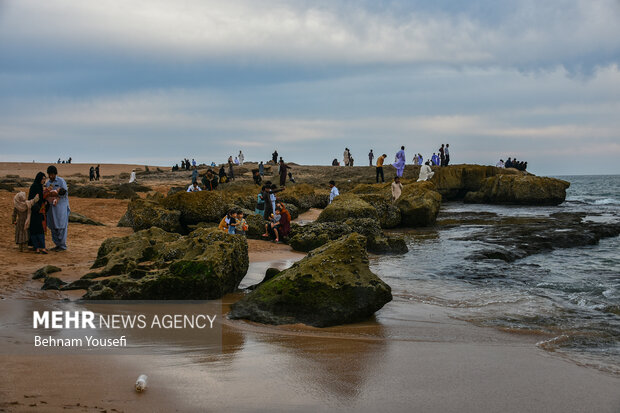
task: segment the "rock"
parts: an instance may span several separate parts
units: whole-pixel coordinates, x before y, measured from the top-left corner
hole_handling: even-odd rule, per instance
[[[285,207],[289,212],[291,216],[291,220],[297,219],[299,215],[299,208],[293,204],[287,203],[283,203]]]
[[[51,265],[47,265],[39,269],[33,274],[32,279],[36,279],[45,278],[50,274],[58,272],[62,271],[61,270],[61,268]]]
[[[370,218],[378,221],[378,217],[377,210],[371,205],[356,195],[348,193],[346,194],[342,194],[334,199],[332,203],[327,206],[320,214],[316,221],[319,222],[340,222],[350,218]]]
[[[95,221],[83,215],[72,211],[69,216],[69,222],[78,223],[88,225],[100,226],[104,226],[105,225],[97,221]]]
[[[248,225],[248,230],[246,234],[249,238],[262,239],[261,235],[265,232],[265,221],[263,216],[255,213],[246,209],[242,209],[244,212],[244,218]]]
[[[104,187],[92,185],[79,186],[75,185],[71,185],[69,188],[69,195],[74,197],[87,198],[112,198],[115,196],[113,194],[107,191]]]
[[[266,270],[266,271],[265,275],[263,279],[260,283],[253,285],[247,288],[249,290],[253,290],[265,283],[276,276],[281,273],[281,270],[280,270],[276,268],[271,268],[271,267]]]
[[[63,286],[67,284],[67,283],[55,277],[46,277],[43,284],[41,288],[41,290],[58,290]]]
[[[138,184],[131,183],[126,183],[118,186],[118,188],[115,193],[114,198],[119,199],[135,199],[140,198],[134,188],[138,187]]]
[[[287,186],[286,190],[277,194],[279,199],[286,204],[292,204],[299,208],[299,212],[304,212],[312,208],[318,208],[323,209],[329,204],[329,191],[321,189],[318,189],[308,184],[295,184],[297,185]]]
[[[225,216],[228,210],[236,204],[230,202],[222,191],[203,191],[195,193],[180,192],[169,196],[162,201],[162,206],[168,209],[180,211],[180,217],[182,225],[188,225],[197,224],[201,222],[219,222]]]
[[[176,232],[180,233],[184,232],[180,220],[181,214],[179,211],[166,209],[156,202],[142,199],[134,199],[129,204],[126,212],[117,225],[123,227],[131,227],[135,232],[153,227],[157,227],[169,232]]]
[[[150,200],[158,202],[159,202],[166,198],[165,197],[162,193],[158,192],[152,192],[146,195],[146,200]]]
[[[482,246],[481,250],[474,252],[466,258],[473,260],[494,259],[510,262],[532,255],[551,251],[560,248],[570,248],[597,244],[602,239],[620,235],[620,223],[602,223],[583,221],[585,214],[577,213],[557,213],[546,217],[511,217],[499,220],[492,218],[484,229],[459,239],[468,242],[474,241]]]
[[[235,291],[248,270],[248,252],[247,241],[244,236],[226,234],[216,229],[199,228],[186,236],[167,232],[159,228],[153,227],[124,237],[107,239],[100,247],[93,268],[103,268],[98,276],[117,276],[95,281],[89,286],[83,299],[132,299],[143,300],[202,299],[217,299],[228,293]]]
[[[391,195],[387,197],[380,194],[359,194],[359,198],[370,204],[377,212],[380,225],[383,228],[393,228],[398,227],[401,223],[401,211],[395,204],[391,202]]]
[[[402,238],[385,237],[376,219],[362,218],[364,219],[350,219],[343,222],[314,222],[303,226],[293,225],[291,229],[291,233],[289,244],[295,250],[304,252],[308,252],[342,236],[356,232],[365,236],[367,241],[367,248],[370,252],[379,254],[392,253],[403,253],[408,251],[406,244]]]
[[[61,291],[78,290],[86,290],[95,282],[91,280],[86,278],[82,278],[72,282],[60,288]]]
[[[409,227],[422,227],[432,225],[436,220],[441,204],[441,195],[436,191],[433,183],[428,182],[418,182],[405,185],[400,198],[396,201],[396,205],[401,212],[401,225]]]
[[[431,167],[435,173],[430,182],[434,183],[437,190],[445,200],[452,200],[463,199],[468,191],[477,191],[482,185],[484,179],[501,174],[521,173],[515,170],[509,170],[493,166],[473,165],[453,165],[445,167]]]
[[[187,188],[174,186],[170,188],[167,194],[167,196],[170,196],[177,193],[186,191],[186,189]]]
[[[302,323],[317,327],[324,327],[361,321],[370,317],[392,299],[390,287],[370,271],[365,246],[366,242],[365,237],[355,233],[341,238],[311,252],[308,256],[261,285],[232,306],[230,317],[234,319],[246,319],[257,322],[271,324],[285,324]]]
[[[4,190],[9,192],[13,192],[14,191],[14,187],[12,184],[4,183],[0,183],[0,190]]]
[[[557,205],[565,201],[566,195],[566,189],[570,186],[569,182],[553,178],[543,177],[539,177],[531,175],[499,175],[484,179],[484,180],[479,190],[474,192],[468,192],[465,197],[464,201],[468,203],[482,203],[505,204],[530,205]]]

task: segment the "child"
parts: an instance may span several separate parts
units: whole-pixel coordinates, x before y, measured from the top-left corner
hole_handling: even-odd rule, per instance
[[[237,217],[237,212],[236,210],[232,210],[229,214],[226,222],[228,226],[228,233],[231,234],[235,234],[236,232],[236,228],[238,224]]]
[[[244,218],[244,214],[242,211],[238,211],[237,216],[237,221],[236,234],[245,235],[246,235],[246,231],[248,230],[248,225],[245,219]]]
[[[30,225],[31,209],[34,204],[40,199],[38,194],[31,200],[27,200],[26,193],[24,192],[19,192],[14,198],[14,209],[12,217],[12,222],[15,226],[15,241],[19,246],[19,251],[23,252],[26,248],[29,238],[28,229]]]
[[[57,205],[59,199],[59,195],[58,191],[53,189],[51,185],[43,190],[43,197],[50,205],[55,206]]]
[[[279,233],[278,231],[280,226],[281,214],[280,216],[281,211],[279,207],[278,207],[275,214],[270,214],[270,221],[265,225],[266,233],[268,235],[263,235],[264,237],[269,235],[269,233],[273,233],[276,243],[279,242]]]

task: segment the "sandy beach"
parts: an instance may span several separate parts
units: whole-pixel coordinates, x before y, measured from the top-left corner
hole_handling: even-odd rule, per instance
[[[266,326],[244,321],[223,320],[223,346],[220,355],[206,355],[163,348],[160,355],[124,356],[64,356],[0,355],[0,412],[47,412],[70,411],[92,412],[305,411],[403,411],[458,412],[462,411],[549,412],[583,411],[614,412],[620,411],[619,376],[582,366],[536,347],[540,337],[506,333],[490,328],[483,328],[455,319],[454,315],[437,306],[419,303],[412,305],[407,298],[396,295],[392,301],[367,322],[319,329],[302,325]],[[5,234],[0,241],[0,298],[26,300],[78,299],[83,291],[40,291],[41,280],[31,280],[32,273],[43,265],[53,264],[63,269],[57,276],[65,281],[73,281],[86,273],[96,257],[98,247],[105,238],[129,235],[133,230],[115,226],[126,210],[128,200],[70,198],[72,210],[102,222],[106,226],[69,225],[68,252],[45,255],[19,253],[14,243],[10,219],[13,194],[0,190],[0,233]],[[286,245],[248,239],[250,268],[241,288],[260,282],[268,267],[284,269],[305,256]],[[0,175],[15,174],[25,177],[34,176],[44,165],[0,163]],[[141,373],[149,374],[149,389],[140,395],[133,390],[134,380]],[[102,165],[103,175],[129,172],[136,165]],[[62,167],[65,174],[87,174],[87,166],[75,164]],[[242,295],[237,293],[223,297],[224,312]],[[298,219],[314,220],[319,211],[312,210]],[[149,184],[162,192],[171,184],[160,182]]]

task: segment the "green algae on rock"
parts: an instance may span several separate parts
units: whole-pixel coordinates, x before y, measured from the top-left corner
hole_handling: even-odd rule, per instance
[[[368,218],[378,220],[378,214],[376,209],[371,205],[356,195],[350,193],[346,193],[338,196],[321,212],[316,221],[319,222],[339,222],[351,218]]]
[[[364,236],[354,233],[338,239],[312,251],[308,256],[260,285],[253,291],[232,306],[230,317],[234,319],[243,319],[270,324],[283,324],[302,323],[317,327],[324,327],[361,321],[370,317],[392,299],[391,288],[369,269],[368,258],[365,248],[366,240]]]
[[[154,227],[120,238],[111,238],[103,242],[99,249],[97,258],[92,268],[103,268],[98,275],[110,277],[92,283],[88,288],[85,299],[214,299],[221,298],[224,294],[235,291],[248,269],[248,248],[246,239],[238,235],[230,235],[213,228],[200,228],[185,236],[167,232],[159,228]]]
[[[484,179],[479,190],[467,193],[463,202],[470,203],[514,204],[518,205],[557,205],[565,201],[566,195],[566,189],[570,186],[569,182],[559,179],[529,175],[499,175]]]
[[[401,213],[401,225],[409,227],[422,227],[434,224],[438,215],[442,197],[436,190],[433,182],[418,182],[405,185],[400,198],[396,201],[396,205],[399,209]]]
[[[169,232],[183,232],[180,221],[181,211],[167,209],[161,206],[159,202],[142,199],[135,199],[129,203],[125,214],[118,223],[118,227],[131,227],[135,232],[153,227],[157,227]]]

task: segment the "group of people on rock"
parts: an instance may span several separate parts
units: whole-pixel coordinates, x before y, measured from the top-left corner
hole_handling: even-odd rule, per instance
[[[213,191],[217,189],[220,182],[226,182],[226,173],[222,170],[219,172],[223,172],[223,177],[216,175],[212,169],[208,169],[206,173],[201,177],[200,181],[202,184],[202,189],[198,182],[198,176],[199,176],[197,168],[194,168],[192,172],[192,182],[187,189],[187,192],[198,192],[203,190],[209,191]]]
[[[47,254],[45,235],[48,227],[55,245],[52,251],[58,252],[67,250],[67,233],[70,210],[67,185],[64,179],[58,176],[58,171],[55,165],[50,165],[47,169],[47,176],[42,172],[38,172],[26,196],[25,192],[18,192],[13,199],[13,207],[12,222],[15,226],[15,241],[22,253],[29,245],[38,254]]]
[[[263,216],[265,223],[265,232],[262,236],[265,238],[273,238],[274,242],[279,242],[284,237],[288,237],[290,233],[291,215],[283,203],[279,201],[276,195],[277,193],[285,190],[285,187],[280,188],[268,181],[262,187],[260,192],[257,196],[257,202],[255,210],[256,214]]]
[[[230,209],[225,217],[222,218],[218,227],[221,230],[230,234],[234,234],[245,235],[248,229],[248,225],[244,217],[244,212],[240,209]]]
[[[504,162],[503,159],[498,160],[500,161],[496,164],[497,167],[502,168],[514,168],[520,171],[526,171],[527,169],[528,163],[524,161],[519,161],[515,158],[511,159],[510,157]]]
[[[89,180],[91,181],[95,181],[93,180],[99,181],[100,179],[100,166],[99,164],[95,167],[91,166],[89,172]]]

